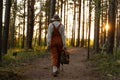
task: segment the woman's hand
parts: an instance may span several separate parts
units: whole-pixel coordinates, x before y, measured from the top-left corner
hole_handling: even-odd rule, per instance
[[[50,51],[50,46],[47,46],[47,50]]]
[[[63,46],[63,50],[66,50],[68,48],[64,47]]]

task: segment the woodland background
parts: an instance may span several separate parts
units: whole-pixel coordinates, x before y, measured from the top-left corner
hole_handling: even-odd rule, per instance
[[[94,53],[104,53],[112,55],[116,60],[119,56],[120,50],[119,52],[120,46],[120,0],[0,0],[0,63],[1,65],[4,61],[3,57],[11,52],[13,56],[17,56],[17,53],[21,51],[31,51],[31,50],[35,51],[39,50],[40,52],[42,49],[46,49],[47,43],[47,33],[48,25],[50,22],[50,20],[56,12],[62,19],[62,22],[65,26],[66,39],[67,47],[77,47],[81,48],[83,47],[87,48],[88,52],[87,58],[89,59],[90,55],[90,50],[92,49]]]

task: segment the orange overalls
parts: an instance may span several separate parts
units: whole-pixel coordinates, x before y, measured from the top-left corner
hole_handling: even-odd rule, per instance
[[[61,25],[61,23],[57,26],[59,27],[55,27],[55,26],[52,22],[53,26],[53,30],[51,40],[51,54],[52,66],[56,66],[58,69],[60,66],[60,54],[62,50],[63,46],[61,35],[59,31],[59,29]]]

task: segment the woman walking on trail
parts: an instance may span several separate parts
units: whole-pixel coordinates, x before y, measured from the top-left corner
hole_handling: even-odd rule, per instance
[[[60,19],[58,15],[56,13],[53,17],[53,21],[49,24],[48,29],[48,36],[47,43],[49,50],[50,48],[51,55],[51,59],[53,70],[53,76],[56,77],[59,72],[60,64],[60,54],[63,49],[66,49],[65,36],[65,32],[64,34],[65,29],[64,25],[60,22]]]

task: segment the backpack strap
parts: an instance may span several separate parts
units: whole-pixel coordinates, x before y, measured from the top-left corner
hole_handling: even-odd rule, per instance
[[[52,22],[52,24],[54,29],[59,30],[59,29],[61,25],[61,23],[59,24],[57,28],[56,27]]]
[[[60,23],[57,28],[59,31],[59,29],[61,25],[61,23]]]

